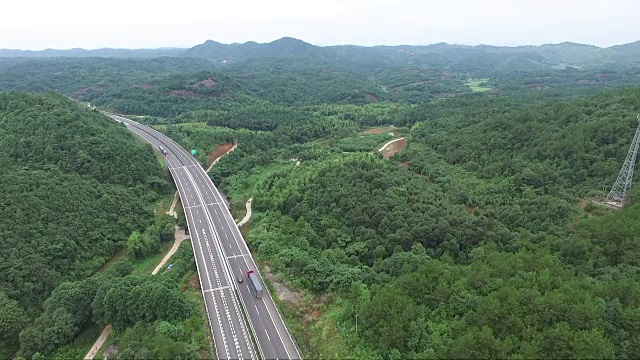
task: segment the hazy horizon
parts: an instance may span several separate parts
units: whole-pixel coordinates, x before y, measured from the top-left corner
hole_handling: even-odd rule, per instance
[[[526,46],[570,42],[606,47],[637,41],[640,34],[640,2],[636,0],[610,0],[604,5],[598,0],[528,1],[493,0],[486,2],[459,0],[431,4],[415,0],[328,0],[321,3],[302,3],[292,0],[276,0],[266,3],[253,0],[233,3],[218,3],[200,0],[182,1],[179,6],[165,7],[148,0],[134,1],[114,0],[103,8],[93,8],[78,0],[62,0],[57,2],[26,1],[5,5],[4,15],[0,17],[0,48],[30,50],[83,48],[90,50],[104,48],[140,49],[169,48],[189,48],[210,39],[223,43],[268,42],[287,36],[321,46],[340,45],[425,45],[443,42],[464,45]]]
[[[474,44],[449,43],[444,41],[431,43],[417,44],[409,44],[405,43],[393,44],[364,45],[358,44],[326,44],[322,45],[309,42],[303,39],[300,39],[293,36],[283,36],[283,37],[262,42],[258,42],[254,40],[250,40],[235,42],[222,42],[215,39],[205,39],[198,43],[188,46],[170,46],[148,47],[104,47],[90,48],[80,47],[58,48],[25,49],[13,48],[0,48],[0,50],[32,51],[59,50],[61,51],[79,49],[91,51],[94,50],[111,49],[118,50],[146,50],[169,49],[188,49],[206,42],[210,40],[218,42],[226,45],[230,45],[236,43],[243,44],[248,42],[269,43],[279,40],[286,37],[303,41],[315,46],[325,47],[334,46],[359,46],[364,47],[387,46],[427,46],[442,43],[446,43],[450,45],[463,46],[478,46],[483,45],[488,46],[511,47],[530,46],[553,45],[559,44],[567,42],[590,46],[596,46],[602,48],[606,48],[612,46],[628,44],[629,43],[640,42],[640,35],[637,40],[605,46],[599,46],[594,44],[582,43],[578,43],[571,41],[565,41],[553,43],[529,44],[500,45],[484,43]]]

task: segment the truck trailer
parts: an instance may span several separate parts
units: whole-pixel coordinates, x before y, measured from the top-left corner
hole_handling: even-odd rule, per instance
[[[261,299],[262,299],[263,293],[263,286],[259,278],[256,273],[252,270],[247,272],[248,281],[248,285],[251,292],[256,298]]]

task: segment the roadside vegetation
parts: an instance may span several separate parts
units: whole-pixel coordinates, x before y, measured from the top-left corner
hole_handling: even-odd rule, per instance
[[[325,137],[309,135],[310,143],[293,143],[285,131],[226,130],[190,123],[157,126],[180,142],[212,150],[217,142],[238,140],[238,150],[212,169],[212,177],[232,199],[254,198],[248,243],[263,266],[267,266],[286,286],[316,300],[301,303],[279,302],[298,342],[308,357],[352,356],[357,358],[544,357],[626,357],[638,351],[635,308],[639,305],[632,294],[640,293],[633,244],[635,225],[627,222],[640,206],[635,203],[623,211],[613,212],[588,205],[586,212],[576,206],[580,199],[598,194],[600,185],[614,180],[636,126],[634,112],[640,104],[638,90],[620,90],[581,100],[548,100],[534,107],[489,96],[454,99],[410,108],[394,122],[409,127],[407,148],[388,161],[371,152],[371,144],[363,143],[359,153],[345,154],[334,144],[361,144],[363,136],[375,139],[386,135],[340,135],[328,129]],[[242,151],[262,142],[245,143],[258,136],[267,139],[261,153]],[[375,121],[371,117],[358,122],[342,121],[364,127]],[[627,138],[602,136],[609,133],[627,134]],[[299,167],[290,159],[301,159]],[[323,341],[330,333],[332,341]]]
[[[639,67],[619,48],[591,54],[610,61],[591,64],[571,43],[500,54],[446,45],[414,49],[416,54],[380,49],[376,62],[348,47],[328,57],[290,38],[263,47],[264,56],[233,58],[225,67],[215,62],[219,52],[194,47],[189,59],[16,59],[0,61],[0,90],[55,91],[112,111],[126,113],[170,136],[187,149],[198,148],[197,159],[207,168],[210,153],[223,144],[238,146],[210,170],[210,177],[237,208],[253,197],[253,217],[242,229],[251,250],[269,277],[267,285],[283,299],[276,301],[305,358],[633,358],[640,354],[640,253],[637,246],[640,191],[634,186],[628,207],[617,212],[588,203],[615,180],[637,126]],[[171,192],[167,174],[151,147],[96,112],[56,95],[0,94],[0,189],[0,224],[0,357],[78,358],[102,325],[113,324],[115,333],[107,346],[116,346],[118,358],[209,358],[208,332],[189,243],[182,244],[172,260],[173,270],[149,276],[173,237],[174,219],[152,213],[165,207]],[[385,142],[404,136],[402,151],[384,156],[377,151]],[[186,226],[184,214],[178,209],[177,225]]]
[[[2,212],[0,270],[3,274],[0,286],[0,357],[10,357],[16,354],[28,358],[82,358],[103,326],[110,323],[124,338],[119,344],[123,354],[143,355],[146,351],[156,357],[206,357],[208,352],[207,327],[202,327],[202,303],[190,293],[200,293],[197,284],[187,285],[195,272],[191,248],[185,243],[174,256],[172,272],[151,277],[148,272],[131,274],[149,258],[158,253],[164,243],[173,242],[175,220],[167,215],[153,216],[155,204],[165,203],[170,193],[166,171],[150,147],[135,137],[123,127],[99,114],[57,95],[40,96],[17,94],[0,94],[0,151],[3,170],[0,174]],[[109,263],[106,269],[101,266],[119,250],[127,248],[128,258]],[[153,334],[129,329],[159,329]],[[148,341],[165,344],[161,348],[149,345]],[[128,332],[137,334],[134,338],[125,336]]]

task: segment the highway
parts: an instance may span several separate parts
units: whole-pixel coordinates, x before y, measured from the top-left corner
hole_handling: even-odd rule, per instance
[[[192,241],[202,291],[212,333],[216,355],[220,359],[258,359],[299,359],[301,356],[283,321],[281,316],[267,288],[262,299],[255,298],[250,291],[246,280],[239,284],[238,277],[246,278],[247,271],[254,270],[262,278],[250,252],[222,197],[200,164],[184,149],[172,140],[159,132],[129,119],[117,115],[107,114],[113,119],[126,125],[128,129],[152,144],[157,151],[161,147],[167,151],[166,163],[175,182],[185,212]]]

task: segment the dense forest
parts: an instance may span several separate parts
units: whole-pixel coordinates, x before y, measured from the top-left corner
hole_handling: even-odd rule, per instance
[[[414,104],[486,91],[498,96],[507,96],[528,101],[539,98],[591,96],[611,87],[634,86],[640,79],[636,60],[640,50],[639,42],[608,48],[603,48],[571,43],[523,47],[464,46],[440,44],[426,46],[366,47],[348,46],[318,47],[293,38],[283,38],[267,44],[250,43],[225,45],[211,41],[181,52],[169,48],[167,56],[147,58],[143,51],[119,55],[111,49],[97,50],[92,58],[81,52],[73,57],[34,57],[27,54],[15,57],[0,57],[0,90],[39,92],[54,91],[122,113],[173,117],[194,110],[215,108],[232,104],[244,106],[247,96],[283,105],[363,104],[385,102]]]
[[[636,250],[632,246],[638,230],[631,220],[640,207],[635,201],[625,210],[614,213],[587,202],[615,179],[637,125],[635,114],[640,104],[638,89],[611,91],[579,100],[539,99],[527,106],[521,100],[482,94],[413,106],[357,106],[333,105],[289,108],[272,105],[273,112],[266,111],[264,106],[197,111],[175,118],[157,119],[158,128],[188,147],[211,149],[221,143],[237,142],[239,147],[212,170],[211,176],[241,208],[247,197],[254,197],[254,218],[247,239],[254,252],[288,286],[305,292],[314,299],[310,303],[282,305],[291,310],[290,323],[304,351],[313,357],[399,358],[578,357],[632,358],[640,350],[637,329],[640,288]],[[374,152],[388,137],[363,133],[367,126],[386,123],[409,127],[407,147],[388,162]],[[317,312],[319,301],[321,317],[309,319],[309,313]],[[356,315],[360,320],[358,333],[355,328]],[[328,342],[325,334],[334,334]]]
[[[640,351],[640,253],[638,249],[640,191],[634,185],[627,207],[617,212],[592,203],[616,178],[638,123],[640,71],[636,58],[639,42],[605,49],[572,43],[512,48],[439,44],[420,47],[317,47],[289,37],[267,44],[222,44],[211,41],[187,50],[167,49],[166,57],[102,50],[108,58],[91,58],[87,52],[65,53],[75,58],[0,58],[0,91],[57,92],[103,109],[123,113],[163,132],[187,148],[198,148],[197,159],[206,167],[212,159],[207,155],[222,144],[238,144],[208,174],[230,200],[234,215],[242,215],[246,199],[253,198],[253,217],[241,230],[275,294],[285,288],[296,296],[276,301],[305,358],[636,358]],[[4,93],[0,95],[0,189],[0,288],[0,350],[0,358],[16,354],[30,359],[83,357],[78,342],[106,323],[114,325],[118,358],[206,358],[208,343],[191,247],[184,243],[173,260],[175,270],[153,277],[144,272],[173,238],[174,218],[153,215],[153,203],[170,191],[166,173],[152,149],[98,112],[55,94],[35,95]],[[378,152],[383,143],[402,137],[407,141],[396,153]],[[117,249],[126,257],[99,270]],[[184,214],[176,221],[184,226]]]
[[[152,220],[153,212],[148,206],[160,194],[169,190],[165,171],[150,147],[136,138],[123,127],[98,113],[58,95],[41,96],[10,93],[0,95],[0,194],[0,291],[2,306],[0,348],[4,349],[0,357],[10,356],[5,351],[15,348],[20,331],[41,312],[42,302],[46,299],[43,316],[62,316],[56,307],[50,307],[52,291],[65,281],[84,279],[94,274],[114,253],[116,249],[123,247],[132,231],[145,228]],[[41,340],[25,341],[24,346],[33,346]],[[95,284],[85,284],[93,288]]]

